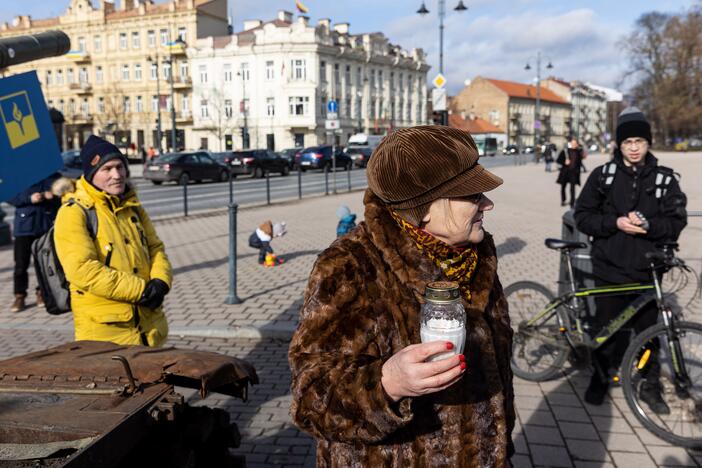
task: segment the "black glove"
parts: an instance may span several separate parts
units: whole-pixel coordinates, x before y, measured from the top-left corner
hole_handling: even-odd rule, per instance
[[[152,309],[156,309],[161,306],[166,295],[169,291],[168,285],[163,281],[159,279],[150,279],[147,283],[138,304]]]

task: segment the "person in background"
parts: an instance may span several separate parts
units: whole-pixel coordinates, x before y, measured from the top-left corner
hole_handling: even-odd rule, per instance
[[[81,151],[83,175],[75,184],[75,190],[69,190],[63,196],[63,206],[59,209],[54,230],[54,241],[57,255],[70,286],[70,293],[76,340],[108,341],[126,345],[161,346],[168,336],[168,324],[161,304],[172,285],[172,268],[165,252],[165,248],[128,180],[129,172],[126,158],[116,145],[91,134]],[[94,210],[97,218],[97,232],[92,236],[88,227],[87,210]]]
[[[30,186],[7,201],[16,208],[13,225],[14,245],[14,272],[13,276],[14,288],[14,300],[10,307],[11,312],[19,312],[26,308],[26,301],[29,278],[28,272],[32,257],[31,248],[33,242],[47,232],[53,224],[60,205],[60,199],[54,196],[51,190],[52,185],[61,175],[56,173]],[[37,306],[42,307],[44,302],[39,289],[36,289],[36,300]]]
[[[249,236],[249,246],[259,250],[258,264],[266,265],[266,256],[273,258],[274,262],[283,263],[282,258],[276,258],[274,251],[270,244],[274,237],[281,237],[287,234],[286,222],[281,222],[274,225],[270,220],[266,220]]]
[[[337,232],[337,237],[340,237],[346,234],[356,227],[356,214],[352,214],[347,205],[342,205],[337,209],[336,214],[339,219],[336,232]]]
[[[561,206],[565,206],[569,204],[572,209],[575,203],[575,186],[580,184],[581,165],[585,155],[582,148],[578,144],[577,138],[573,136],[568,144],[560,153],[556,161],[561,166],[557,180],[557,183],[561,185]],[[566,203],[566,186],[570,185],[570,200]]]
[[[546,143],[543,155],[545,164],[545,172],[552,172],[552,164],[554,160],[553,154],[555,150],[555,146],[551,143]]]

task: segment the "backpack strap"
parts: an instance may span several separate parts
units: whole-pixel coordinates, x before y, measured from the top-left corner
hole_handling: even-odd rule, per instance
[[[599,190],[602,195],[606,195],[611,187],[612,186],[617,169],[617,165],[614,161],[610,161],[602,166],[602,169],[599,176]]]
[[[95,239],[97,235],[98,225],[98,221],[96,212],[94,207],[89,208],[85,208],[82,204],[78,203],[74,198],[70,198],[65,204],[67,206],[71,206],[75,205],[80,207],[83,211],[86,217],[86,227],[91,238]]]
[[[655,191],[655,197],[659,200],[664,197],[667,193],[668,188],[674,177],[677,177],[675,172],[671,169],[667,167],[663,166],[656,166]]]

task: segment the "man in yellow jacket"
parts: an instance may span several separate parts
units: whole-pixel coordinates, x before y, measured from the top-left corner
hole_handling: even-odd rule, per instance
[[[69,282],[76,340],[110,341],[115,343],[160,346],[167,339],[168,327],[162,308],[162,303],[172,284],[172,270],[163,244],[128,181],[128,167],[126,158],[115,145],[95,136],[90,136],[81,152],[83,175],[76,183],[75,191],[65,194],[55,222],[54,241],[57,254]],[[92,236],[88,226],[90,222],[87,210],[95,209],[97,217],[97,232]]]

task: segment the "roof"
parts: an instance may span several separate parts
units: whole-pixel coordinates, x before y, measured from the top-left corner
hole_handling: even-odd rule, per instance
[[[467,131],[472,134],[501,133],[505,133],[503,130],[487,121],[478,117],[464,119],[460,114],[449,114],[449,126],[458,129]]]
[[[500,89],[511,97],[527,99],[536,99],[536,87],[532,85],[528,85],[515,82],[492,79],[485,79]],[[540,87],[540,100],[556,103],[569,105],[568,101],[560,97],[550,90],[544,87]]]
[[[244,45],[253,43],[255,35],[254,31],[261,29],[268,24],[272,24],[276,27],[280,28],[285,27],[289,27],[293,23],[277,19],[276,19],[271,21],[263,22],[258,26],[234,34],[238,36],[238,45]]]

